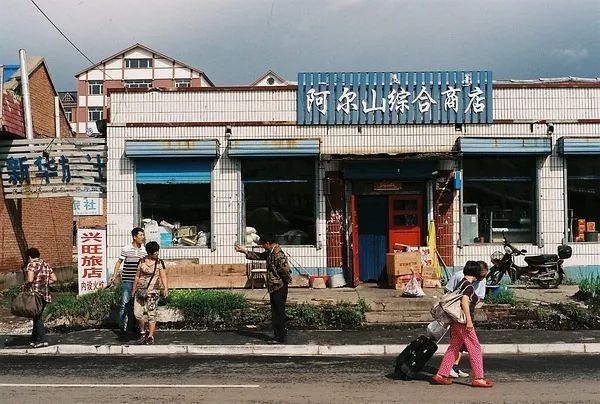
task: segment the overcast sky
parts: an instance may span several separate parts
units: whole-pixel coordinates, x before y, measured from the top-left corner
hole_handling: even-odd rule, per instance
[[[492,70],[496,79],[522,79],[565,76],[600,77],[600,0],[231,0],[35,0],[57,24],[95,63],[137,42],[202,70],[217,84],[248,84],[269,68],[289,80],[295,80],[298,71],[407,71],[471,69]],[[18,64],[18,48],[25,48],[29,55],[45,56],[58,90],[75,89],[74,74],[90,65],[44,18],[29,0],[0,0],[0,64]]]

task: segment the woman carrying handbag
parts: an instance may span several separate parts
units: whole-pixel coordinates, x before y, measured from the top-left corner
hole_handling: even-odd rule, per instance
[[[48,346],[43,318],[43,312],[46,305],[51,302],[51,296],[49,290],[49,285],[56,282],[57,278],[51,267],[40,258],[40,251],[36,248],[29,248],[26,253],[26,258],[28,262],[25,272],[25,276],[26,282],[23,288],[30,288],[34,295],[38,296],[42,300],[41,311],[37,315],[33,317],[33,328],[30,342],[30,346],[37,348],[40,347]]]
[[[138,322],[139,329],[142,335],[138,341],[139,344],[146,344],[150,345],[154,343],[156,327],[157,311],[160,289],[159,280],[163,288],[163,295],[166,299],[169,293],[168,290],[167,278],[164,263],[159,258],[159,244],[155,242],[150,242],[145,245],[147,256],[141,260],[139,264],[133,285],[132,294],[134,301],[134,314]],[[148,331],[146,331],[146,324],[148,324]]]
[[[493,382],[484,378],[483,359],[481,346],[474,328],[472,317],[475,306],[479,300],[472,283],[481,279],[482,275],[482,268],[478,262],[474,261],[468,261],[463,269],[464,277],[454,290],[461,295],[460,304],[465,317],[461,316],[452,315],[453,318],[460,318],[459,321],[453,321],[450,326],[451,336],[450,344],[445,354],[437,373],[433,378],[433,382],[437,384],[446,385],[453,384],[449,376],[456,358],[463,344],[466,348],[468,352],[472,371],[472,387],[493,387]]]

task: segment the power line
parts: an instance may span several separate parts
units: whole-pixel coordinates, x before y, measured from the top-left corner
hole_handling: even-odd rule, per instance
[[[96,63],[94,62],[74,43],[66,35],[50,18],[38,5],[34,0],[30,0],[31,2],[40,12],[51,24],[76,50],[88,61],[89,61],[92,65]]]

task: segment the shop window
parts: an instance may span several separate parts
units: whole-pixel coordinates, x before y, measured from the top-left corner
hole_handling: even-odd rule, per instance
[[[152,219],[159,225],[155,230],[158,234],[153,237],[160,239],[161,248],[194,247],[210,247],[211,219],[211,199],[210,184],[138,184],[137,187],[142,219]],[[151,233],[147,231],[147,239]]]
[[[531,243],[535,242],[536,210],[535,195],[536,185],[536,158],[531,156],[517,157],[501,156],[503,157],[485,157],[481,158],[465,157],[463,161],[463,208],[461,237],[464,244],[481,243],[495,243],[502,242],[504,233],[511,242],[524,242]]]
[[[598,242],[598,231],[597,227],[600,223],[600,162],[598,157],[593,157],[576,156],[567,158],[567,188],[569,223],[569,241],[582,242]]]
[[[242,177],[245,202],[246,234],[246,242],[251,243],[254,228],[257,234],[273,234],[280,244],[314,245],[316,241],[316,191],[315,187],[316,163],[315,159],[289,158],[283,159],[266,159],[246,160],[242,162]]]

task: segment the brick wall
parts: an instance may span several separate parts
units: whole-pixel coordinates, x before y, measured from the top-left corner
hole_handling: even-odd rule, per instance
[[[43,258],[53,266],[66,266],[72,264],[72,199],[68,197],[13,200],[5,200],[2,193],[0,200],[0,271],[8,271],[18,269],[24,265],[22,257],[27,248],[34,247],[39,249]]]
[[[29,85],[34,131],[37,134],[45,135],[51,137],[55,136],[54,101],[55,93],[51,83],[49,75],[44,65],[41,65],[30,74]],[[67,137],[71,136],[70,126],[65,116],[61,112],[61,136]]]
[[[442,258],[447,266],[453,266],[453,192],[451,187],[452,175],[452,171],[440,171],[438,181],[434,195],[434,217],[436,228],[436,247]]]
[[[106,215],[107,209],[107,203],[106,198],[103,198],[103,216],[81,216],[74,218],[77,222],[77,228],[101,228],[105,229],[106,227],[107,219]]]

